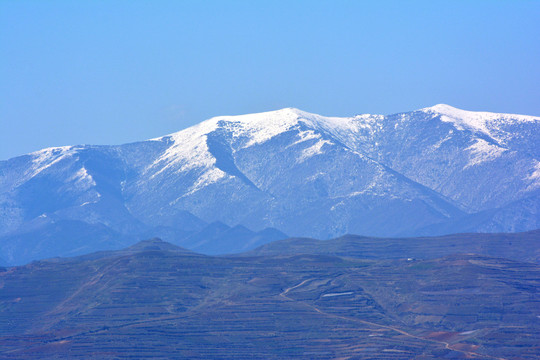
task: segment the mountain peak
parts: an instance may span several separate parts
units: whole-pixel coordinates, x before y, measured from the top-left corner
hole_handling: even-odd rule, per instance
[[[438,104],[431,107],[424,108],[419,110],[428,113],[441,115],[441,121],[451,123],[459,130],[468,130],[479,133],[483,133],[499,142],[504,143],[506,139],[499,134],[501,126],[510,125],[518,123],[536,122],[540,121],[540,117],[512,114],[498,113],[475,111],[471,111],[459,109],[446,104]]]
[[[137,252],[151,250],[169,251],[186,252],[191,252],[188,250],[183,248],[162,240],[156,237],[151,239],[143,240],[129,247],[125,250],[133,252]]]
[[[241,224],[257,230],[273,225],[291,236],[335,237],[346,233],[386,236],[443,233],[451,231],[513,231],[538,228],[540,177],[540,122],[538,118],[467,111],[440,104],[421,110],[390,115],[359,115],[352,117],[326,117],[290,107],[263,113],[217,117],[157,140],[114,146],[81,146],[49,148],[0,164],[0,255],[11,253],[9,261],[18,262],[37,254],[44,257],[80,252],[84,249],[114,248],[130,239],[156,235],[214,253],[219,249],[228,252],[278,237],[250,233],[238,227],[228,232],[230,225]],[[137,245],[139,249],[162,249],[166,244],[154,240]],[[227,235],[227,241],[209,241]]]
[[[430,107],[423,108],[418,111],[422,111],[441,114],[454,119],[474,119],[478,121],[482,119],[484,120],[505,119],[514,119],[518,121],[540,121],[540,117],[531,116],[527,115],[511,114],[507,113],[497,113],[481,111],[472,111],[460,109],[446,104],[437,104]]]
[[[339,117],[325,116],[290,107],[264,112],[239,115],[219,116],[212,118],[202,123],[212,124],[214,128],[218,126],[233,127],[237,132],[252,133],[258,132],[271,133],[284,131],[295,125],[300,121],[312,127],[322,128],[344,127],[342,126],[350,127],[350,123],[353,117]],[[261,137],[266,139],[266,136]]]
[[[225,130],[238,148],[244,148],[263,143],[278,135],[288,131],[296,127],[301,123],[312,129],[324,130],[336,134],[356,130],[356,125],[353,118],[327,117],[310,113],[294,108],[284,108],[277,110],[251,114],[228,116],[217,116],[202,122],[196,125],[172,134],[154,140],[171,139],[173,143],[149,168],[155,176],[176,163],[180,166],[180,171],[184,171],[199,167],[210,168],[215,164],[216,160],[209,150],[207,142],[209,135],[218,130]],[[223,177],[225,173],[218,171],[214,171],[206,174],[205,183],[209,183]]]

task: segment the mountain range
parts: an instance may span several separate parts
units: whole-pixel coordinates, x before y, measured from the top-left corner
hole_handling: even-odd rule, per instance
[[[142,239],[157,236],[178,245],[212,254],[244,251],[288,235],[326,239],[350,233],[384,237],[435,235],[463,232],[517,232],[540,228],[540,117],[465,111],[443,104],[418,110],[385,116],[366,114],[343,118],[322,116],[291,108],[262,113],[237,116],[219,116],[173,134],[141,142],[107,146],[81,145],[49,148],[0,162],[0,255],[7,264],[20,264],[30,260],[59,255],[75,255],[102,249],[118,249]],[[197,238],[196,233],[219,231],[220,227],[235,234],[236,239],[217,244],[217,237]]]
[[[540,329],[539,287],[540,271],[537,263],[522,261],[540,253],[539,233],[521,234],[455,235],[451,237],[406,240],[353,237],[323,241],[296,239],[274,242],[247,253],[214,257],[198,254],[157,239],[143,241],[122,250],[98,252],[77,257],[43,260],[16,267],[0,268],[0,359],[107,359],[130,358],[233,359],[464,359],[538,359],[538,336]],[[505,253],[515,260],[493,256]],[[472,255],[470,242],[476,244]]]

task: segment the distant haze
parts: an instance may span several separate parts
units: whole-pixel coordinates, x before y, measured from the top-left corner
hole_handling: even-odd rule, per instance
[[[351,116],[358,113],[388,114],[445,103],[464,109],[540,116],[540,22],[540,2],[380,1],[369,3],[348,1],[192,2],[49,2],[3,1],[0,7],[0,161],[46,147],[79,144],[117,144],[147,139],[180,130],[213,116],[252,113],[292,106],[323,115]]]

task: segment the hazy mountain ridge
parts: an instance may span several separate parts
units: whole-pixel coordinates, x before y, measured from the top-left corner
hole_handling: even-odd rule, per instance
[[[327,255],[368,259],[400,259],[407,258],[417,260],[435,259],[458,254],[473,254],[497,258],[504,258],[509,260],[540,264],[540,230],[528,231],[530,232],[489,234],[481,233],[458,234],[430,237],[390,238],[381,238],[352,235],[346,235],[332,240],[320,240],[308,238],[292,238],[275,241],[239,255],[237,256],[277,256],[291,254],[304,254]]]
[[[378,236],[430,235],[465,231],[499,232],[532,230],[540,227],[540,117],[462,111],[445,104],[415,111],[391,115],[360,115],[348,118],[325,117],[290,108],[258,114],[216,117],[176,133],[146,141],[116,146],[70,146],[46,149],[0,162],[0,235],[13,237],[37,223],[46,224],[61,220],[72,220],[105,226],[122,235],[134,239],[158,235],[177,243],[189,233],[195,233],[210,223],[220,221],[231,226],[239,224],[256,231],[272,226],[292,236],[328,238],[350,233]]]

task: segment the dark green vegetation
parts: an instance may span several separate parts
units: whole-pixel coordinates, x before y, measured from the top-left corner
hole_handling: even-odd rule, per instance
[[[270,252],[268,246],[243,256],[213,257],[196,254],[156,239],[143,242],[125,250],[96,253],[75,258],[41,261],[0,272],[0,359],[55,358],[185,358],[258,359],[291,358],[320,359],[334,358],[349,359],[537,359],[540,355],[540,267],[535,263],[471,254],[451,255],[435,259],[411,260],[390,251],[395,245],[366,243],[362,252],[354,252],[343,239],[323,242],[341,256],[322,254],[322,248],[315,246],[311,255],[301,243],[308,240],[277,242],[284,252]],[[540,247],[538,233],[529,233],[527,243],[533,259]],[[440,253],[425,242],[426,258]],[[361,258],[367,252],[371,258]]]

